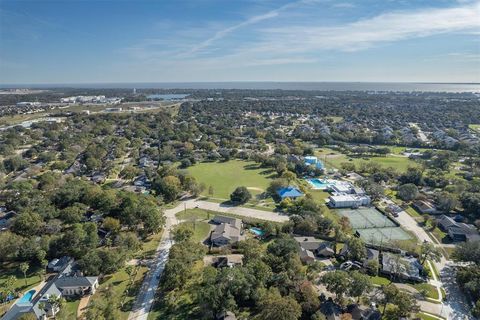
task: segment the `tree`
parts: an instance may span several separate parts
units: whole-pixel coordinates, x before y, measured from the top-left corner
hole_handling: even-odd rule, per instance
[[[260,319],[265,320],[295,320],[300,318],[302,313],[301,307],[296,300],[292,297],[288,296],[282,297],[277,289],[271,288],[267,293],[262,296],[259,302],[260,308],[262,310],[260,314]]]
[[[243,204],[249,201],[252,197],[251,193],[250,193],[246,187],[242,186],[238,187],[237,187],[230,196],[230,200],[234,203]]]
[[[172,232],[173,238],[174,241],[177,242],[186,241],[190,240],[193,236],[194,235],[194,231],[192,227],[186,223],[182,223],[178,225],[177,225]]]
[[[102,225],[103,228],[110,232],[115,233],[119,232],[121,228],[120,221],[117,219],[110,217],[106,217],[103,222]]]
[[[381,302],[383,305],[383,309],[382,316],[385,314],[386,308],[388,304],[393,302],[396,298],[399,292],[399,290],[394,284],[390,283],[390,284],[382,286],[381,290],[383,295]]]
[[[404,184],[399,187],[398,190],[398,195],[401,199],[406,201],[410,201],[414,199],[418,196],[418,190],[417,186],[411,183],[407,183],[409,184]]]
[[[472,241],[470,242],[463,242],[456,246],[452,256],[454,260],[459,261],[472,262],[476,264],[476,265],[480,265],[480,241]]]
[[[12,227],[12,231],[21,235],[26,236],[32,236],[38,233],[40,229],[44,223],[43,220],[39,214],[34,212],[23,212],[16,217],[13,223]]]
[[[369,276],[368,276],[357,271],[353,271],[350,275],[351,280],[350,285],[348,292],[351,297],[357,297],[357,302],[359,302],[360,297],[371,290],[373,286]]]
[[[208,188],[208,194],[209,196],[213,196],[214,194],[214,189],[212,185],[211,184]]]
[[[346,245],[348,246],[348,258],[352,260],[358,261],[362,261],[367,255],[367,253],[364,241],[360,238],[354,237],[350,237],[347,241]]]
[[[282,178],[287,180],[288,184],[289,184],[296,179],[296,174],[288,170],[287,170],[283,172],[281,176]]]
[[[20,263],[19,267],[20,271],[24,274],[25,286],[27,286],[27,283],[26,274],[30,266],[29,265],[27,262],[24,262]]]
[[[436,204],[439,210],[440,210],[444,212],[449,213],[453,210],[454,210],[458,203],[457,199],[456,199],[455,195],[452,194],[447,192],[440,192],[442,193],[436,195]]]
[[[325,273],[321,278],[320,281],[322,283],[326,286],[327,290],[335,294],[337,301],[341,301],[343,295],[347,293],[349,289],[349,277],[347,272],[340,270],[336,270],[334,271]]]
[[[440,260],[442,256],[441,251],[431,243],[429,242],[423,242],[420,248],[420,261],[422,265],[427,261],[425,260],[432,260],[438,262],[440,262]]]

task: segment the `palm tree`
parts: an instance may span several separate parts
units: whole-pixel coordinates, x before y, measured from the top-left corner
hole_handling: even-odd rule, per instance
[[[24,275],[25,282],[25,286],[27,286],[27,283],[26,274],[29,268],[29,264],[26,262],[24,262],[19,265],[19,268]]]

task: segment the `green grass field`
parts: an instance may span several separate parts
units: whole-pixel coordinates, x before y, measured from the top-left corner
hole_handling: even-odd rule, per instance
[[[363,163],[372,162],[377,163],[381,166],[385,168],[392,167],[396,169],[401,172],[406,171],[408,167],[414,167],[419,165],[415,162],[407,157],[401,156],[400,153],[406,148],[400,147],[390,147],[393,154],[391,154],[384,157],[378,157],[352,158],[340,152],[327,148],[323,148],[316,152],[316,154],[322,161],[326,162],[327,167],[330,166],[336,168],[340,168],[342,162],[353,162],[357,168]]]
[[[195,242],[203,242],[209,235],[211,229],[211,225],[204,221],[202,221],[195,219],[190,220],[192,221],[187,221],[180,223],[182,224],[186,224],[190,226],[191,226],[194,231],[194,233],[192,239]]]
[[[275,177],[276,173],[270,169],[260,168],[257,163],[237,160],[231,160],[227,162],[210,162],[200,163],[189,168],[188,171],[200,182],[206,184],[207,188],[202,195],[208,195],[208,189],[211,185],[214,190],[212,197],[227,200],[236,187],[241,186],[246,186],[253,195],[257,195],[265,191],[269,184],[271,178]]]

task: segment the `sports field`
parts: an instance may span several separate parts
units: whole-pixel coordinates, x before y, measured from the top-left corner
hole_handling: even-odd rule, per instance
[[[359,209],[340,209],[336,211],[343,216],[348,217],[352,228],[360,234],[360,236],[365,242],[373,244],[387,243],[396,240],[407,240],[411,239],[411,236],[401,228],[396,225],[393,221],[374,208],[363,208]]]

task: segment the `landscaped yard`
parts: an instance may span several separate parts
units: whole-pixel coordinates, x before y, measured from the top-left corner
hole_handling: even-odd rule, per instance
[[[373,284],[378,286],[387,285],[391,282],[390,279],[380,276],[370,276],[370,278]]]
[[[270,179],[276,177],[276,172],[271,169],[261,168],[254,162],[235,160],[231,160],[226,162],[203,162],[187,169],[199,182],[204,183],[207,187],[202,195],[208,195],[208,190],[211,185],[213,188],[213,194],[211,197],[227,200],[230,198],[230,194],[239,186],[246,186],[253,195],[257,195],[265,191],[270,182]]]

